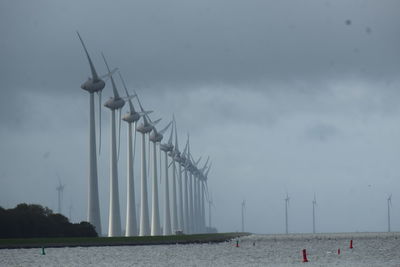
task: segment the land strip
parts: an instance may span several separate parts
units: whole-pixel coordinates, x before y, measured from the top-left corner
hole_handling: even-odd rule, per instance
[[[18,239],[0,239],[0,249],[10,249],[52,247],[79,247],[102,246],[125,246],[148,245],[163,245],[182,244],[205,243],[218,243],[228,241],[243,236],[250,235],[250,233],[216,233],[214,234],[205,234],[183,235],[159,236],[129,237],[105,237],[83,238],[40,238]]]

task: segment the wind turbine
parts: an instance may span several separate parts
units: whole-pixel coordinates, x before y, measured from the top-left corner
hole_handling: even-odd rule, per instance
[[[390,208],[392,204],[391,201],[392,195],[391,193],[387,199],[387,203],[388,217],[388,232],[391,232],[390,215]]]
[[[288,233],[288,209],[289,199],[290,199],[288,195],[288,193],[286,193],[285,204],[285,223],[286,229],[285,227],[286,231],[285,231],[287,235]]]
[[[186,168],[189,172],[188,181],[189,181],[188,186],[188,206],[190,222],[189,227],[189,233],[191,233],[195,232],[195,222],[196,220],[194,212],[194,201],[193,188],[192,184],[193,178],[192,171],[191,171],[193,166],[190,159],[190,142],[189,135],[188,133],[187,142],[187,149]]]
[[[246,204],[244,199],[241,204],[241,215],[242,223],[241,228],[242,226],[241,231],[243,232],[245,231],[244,222],[244,216],[245,206]]]
[[[178,223],[178,208],[177,201],[176,182],[176,166],[174,156],[175,155],[174,150],[171,150],[169,153],[170,158],[171,156],[172,162],[171,160],[172,168],[172,186],[171,184],[172,190],[172,196],[171,215],[171,223],[172,231],[174,232],[179,228]]]
[[[112,74],[110,77],[112,85],[113,93],[113,97],[111,97],[105,102],[104,106],[111,110],[111,147],[110,170],[110,199],[109,216],[109,220],[108,237],[121,236],[121,225],[120,208],[119,201],[118,178],[118,167],[117,162],[118,158],[117,154],[116,133],[116,127],[115,110],[119,110],[119,130],[121,125],[121,112],[122,108],[125,104],[125,100],[119,96]],[[102,55],[103,59],[108,70],[110,74],[111,73],[110,69],[106,60],[103,54]]]
[[[200,232],[201,225],[200,202],[200,182],[199,171],[197,167],[197,166],[201,159],[201,157],[199,158],[197,162],[195,162],[191,154],[189,154],[191,159],[192,163],[190,167],[190,171],[192,175],[193,179],[193,187],[194,185],[193,192],[193,203],[194,223],[194,229],[196,233]]]
[[[62,204],[63,192],[65,185],[62,184],[60,180],[59,179],[59,184],[56,188],[56,189],[58,193],[58,213],[61,214],[62,212]]]
[[[154,126],[153,130],[150,135],[149,139],[153,144],[153,177],[152,200],[152,214],[151,231],[151,235],[154,236],[160,235],[161,231],[160,227],[159,208],[158,192],[157,169],[157,142],[158,144],[163,140],[163,135],[168,129],[172,125],[172,120],[168,125],[158,132]]]
[[[173,155],[173,160],[177,162],[178,164],[178,200],[177,198],[178,204],[178,226],[181,231],[185,232],[186,228],[184,220],[185,215],[184,212],[183,194],[182,171],[182,167],[181,163],[182,161],[181,154],[179,150],[178,142],[177,129],[176,123],[175,116],[173,116],[173,121],[175,132],[175,144],[173,152],[171,152]]]
[[[73,207],[72,202],[69,206],[69,221],[72,222],[72,211]]]
[[[119,73],[120,78],[122,82],[128,99],[129,107],[129,111],[123,116],[123,120],[128,123],[128,130],[127,135],[128,139],[127,166],[127,204],[126,223],[126,227],[125,236],[137,236],[138,233],[137,228],[136,209],[135,200],[134,177],[134,161],[136,138],[136,125],[141,116],[141,114],[136,111],[129,96],[127,88],[121,74]],[[133,144],[132,141],[132,123],[134,131]]]
[[[142,134],[141,158],[141,200],[140,205],[141,203],[140,220],[140,227],[139,236],[145,236],[150,235],[149,212],[148,208],[147,175],[146,150],[146,142],[145,138],[146,134],[151,132],[153,128],[160,120],[153,122],[149,122],[147,116],[142,116],[143,122],[135,129]],[[146,113],[142,106],[139,98],[137,97],[138,102],[142,113],[146,115]]]
[[[98,75],[93,64],[85,45],[81,37],[77,31],[77,33],[84,50],[88,60],[90,66],[92,77],[89,77],[88,80],[81,85],[81,89],[88,91],[90,97],[89,108],[89,120],[90,124],[89,129],[89,176],[88,181],[89,185],[88,190],[88,208],[87,221],[92,224],[95,228],[96,231],[100,236],[102,232],[101,228],[100,213],[99,202],[98,183],[97,164],[96,147],[95,124],[94,97],[94,93],[98,93],[99,97],[99,101],[101,102],[101,91],[105,88],[105,83]],[[99,117],[100,115],[100,106],[99,104]],[[100,126],[100,119],[99,124]]]
[[[164,187],[165,191],[164,198],[165,196],[164,203],[164,216],[163,231],[163,235],[171,235],[172,231],[171,225],[170,204],[169,193],[169,189],[168,168],[168,152],[171,152],[173,149],[172,140],[174,128],[171,128],[169,139],[167,143],[160,144],[160,149],[164,152],[165,180],[165,185]]]
[[[185,147],[183,151],[180,155],[180,164],[183,168],[184,176],[183,193],[184,203],[183,201],[184,219],[184,229],[185,233],[190,233],[190,225],[191,225],[190,221],[189,200],[188,196],[189,186],[188,169],[187,171],[188,164],[186,155],[187,153],[188,143],[189,139],[188,138]]]
[[[312,202],[313,208],[313,231],[314,235],[316,233],[315,220],[315,206],[317,205],[316,196],[314,192],[314,198]]]
[[[199,171],[200,181],[200,197],[201,197],[200,201],[201,229],[202,232],[205,232],[206,228],[205,208],[205,197],[206,191],[205,183],[207,178],[205,174],[205,172],[208,167],[207,165],[209,161],[209,157],[208,157],[205,164],[204,165]]]
[[[211,230],[212,226],[212,222],[211,217],[212,219],[211,214],[212,216],[211,209],[213,205],[214,207],[213,202],[213,201],[211,193],[210,192],[208,200],[209,208],[209,227]]]

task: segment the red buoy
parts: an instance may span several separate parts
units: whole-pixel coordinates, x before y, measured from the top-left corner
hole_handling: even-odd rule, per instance
[[[307,256],[306,249],[304,249],[302,250],[303,258],[303,262],[308,262]]]
[[[337,250],[338,255],[340,255],[340,248],[338,248],[338,252]]]
[[[352,249],[353,249],[353,240],[350,240],[350,244],[349,248]]]

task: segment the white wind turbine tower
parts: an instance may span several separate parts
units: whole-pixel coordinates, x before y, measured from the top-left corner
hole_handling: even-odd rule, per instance
[[[244,224],[244,220],[245,204],[245,200],[243,200],[241,204],[241,224],[242,222],[241,227],[241,232],[244,232],[245,230]]]
[[[96,147],[95,124],[94,97],[94,93],[97,93],[99,96],[99,117],[101,108],[100,106],[101,100],[101,93],[105,86],[105,83],[98,75],[93,64],[85,45],[81,37],[77,31],[78,36],[83,47],[89,63],[91,71],[92,77],[89,77],[88,80],[81,85],[81,89],[88,91],[90,97],[89,108],[90,113],[89,120],[90,124],[89,131],[89,170],[88,185],[89,183],[88,192],[88,208],[87,221],[95,227],[96,231],[100,236],[102,232],[101,227],[100,213],[99,202],[98,183],[97,164]],[[102,121],[99,119],[99,126]]]
[[[175,144],[173,152],[173,160],[177,162],[178,164],[178,199],[177,198],[178,204],[178,227],[181,231],[186,232],[186,228],[184,220],[185,215],[184,212],[183,191],[182,172],[182,164],[181,166],[182,161],[181,154],[179,150],[178,142],[177,129],[175,117],[173,115],[173,121],[175,133]]]
[[[200,183],[201,175],[200,171],[197,167],[201,159],[201,156],[198,161],[192,165],[192,169],[191,169],[194,179],[194,204],[195,224],[195,229],[197,233],[202,231],[202,224],[203,220],[201,216],[201,204]],[[194,163],[194,160],[192,156],[191,158]]]
[[[315,235],[316,231],[315,218],[315,208],[317,204],[316,197],[315,193],[314,195],[314,198],[312,202],[313,207],[312,212],[313,210],[312,216],[313,214],[313,232]]]
[[[199,205],[199,201],[200,197],[199,190],[199,178],[197,174],[198,174],[197,164],[193,165],[192,171],[194,187],[194,209],[195,225],[194,223],[195,228],[195,232],[198,233],[200,232],[200,217],[199,210],[200,212]]]
[[[165,187],[164,185],[165,192],[164,197],[165,197],[164,202],[164,216],[163,231],[163,235],[171,235],[172,231],[171,222],[170,205],[169,190],[168,167],[169,163],[168,162],[168,152],[171,152],[173,149],[172,140],[174,128],[171,128],[169,139],[167,143],[160,144],[160,148],[164,153],[165,180],[164,178]]]
[[[184,197],[183,203],[184,225],[184,229],[185,233],[190,233],[190,225],[191,225],[190,221],[189,200],[188,196],[189,186],[188,170],[187,169],[188,165],[188,161],[186,156],[187,152],[189,138],[187,141],[185,147],[183,151],[180,155],[180,164],[183,168],[184,175],[183,194],[183,199]]]
[[[174,156],[174,150],[169,151],[169,156],[171,157],[172,171],[172,186],[171,184],[172,190],[172,196],[171,215],[171,223],[172,231],[174,232],[179,229],[178,220],[178,208],[177,201],[176,182],[176,166]]]
[[[212,215],[211,209],[214,205],[213,204],[212,194],[210,192],[208,200],[209,210],[209,227],[211,230],[212,226],[212,219],[210,218],[212,218],[211,214]]]
[[[288,209],[289,199],[290,199],[287,193],[286,192],[285,205],[285,224],[286,234],[288,234]]]
[[[186,168],[189,172],[188,181],[189,181],[188,186],[188,201],[189,219],[190,217],[189,226],[189,233],[194,233],[195,231],[195,224],[196,220],[194,212],[194,204],[193,183],[193,178],[192,171],[193,165],[190,159],[191,157],[190,151],[190,147],[189,134],[188,135],[187,147]]]
[[[134,108],[131,99],[129,99],[129,94],[127,88],[123,79],[120,73],[119,74],[122,82],[128,99],[129,107],[129,111],[124,115],[122,119],[128,123],[128,129],[127,136],[128,140],[127,165],[127,202],[126,223],[126,227],[125,236],[137,236],[138,232],[136,212],[134,178],[134,158],[135,154],[136,134],[136,125],[141,116]],[[132,131],[132,123],[133,125],[134,133]],[[133,141],[132,140],[132,134],[134,134]]]
[[[208,199],[208,193],[207,191],[206,193],[206,189],[205,185],[207,177],[205,172],[208,167],[207,165],[209,161],[209,157],[208,157],[206,162],[202,169],[200,171],[199,169],[200,183],[200,206],[201,228],[201,232],[205,232],[206,228],[206,224],[205,207],[205,194],[207,193],[207,197]]]
[[[158,132],[154,126],[153,130],[150,135],[149,139],[153,144],[153,159],[152,163],[153,171],[152,204],[152,211],[151,232],[151,236],[156,236],[161,234],[160,224],[159,207],[158,191],[157,168],[157,144],[160,144],[163,138],[163,134],[168,130],[172,123],[172,120],[166,127],[159,131]]]
[[[140,220],[140,227],[139,236],[146,236],[150,235],[149,212],[148,206],[147,177],[146,151],[146,142],[145,138],[146,134],[151,132],[153,126],[158,122],[151,123],[150,124],[146,116],[142,116],[144,121],[135,129],[142,134],[141,158],[141,200],[140,205],[141,203]],[[141,110],[141,112],[145,114],[145,112],[138,97],[137,98],[138,102]]]
[[[392,196],[391,193],[387,199],[387,205],[388,221],[388,232],[391,232],[391,225],[390,218],[390,214],[391,200]]]
[[[63,192],[65,187],[66,186],[62,184],[60,180],[59,179],[59,184],[56,188],[56,189],[58,193],[58,213],[61,214],[62,212],[62,206]]]
[[[116,127],[115,110],[119,110],[119,130],[121,123],[121,112],[122,108],[125,104],[125,100],[119,96],[114,80],[112,76],[110,76],[112,85],[113,93],[113,97],[111,97],[105,102],[104,106],[111,110],[111,144],[110,171],[110,197],[109,216],[109,220],[108,237],[121,236],[121,225],[120,208],[119,201],[118,178],[118,167],[117,162],[118,158],[117,154],[116,133]],[[111,73],[110,69],[104,55],[102,55],[107,68],[109,73]]]

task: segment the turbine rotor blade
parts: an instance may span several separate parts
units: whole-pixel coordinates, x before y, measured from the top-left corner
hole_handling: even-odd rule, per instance
[[[173,121],[175,133],[175,146],[174,146],[177,151],[179,151],[178,142],[177,129],[175,117],[173,114]]]
[[[86,54],[87,58],[89,62],[90,67],[92,75],[92,79],[94,80],[98,80],[98,76],[92,61],[90,57],[86,47],[78,31],[77,30],[77,34],[80,40]]]
[[[115,68],[110,72],[108,72],[108,73],[101,76],[102,79],[104,79],[104,81],[108,81],[108,79],[110,79],[115,73],[118,69],[119,68]]]
[[[170,121],[172,122],[169,122],[167,126],[162,129],[163,130],[158,131],[159,134],[162,134],[166,132],[172,123],[174,121]]]
[[[174,129],[175,128],[171,128],[171,130],[168,142],[169,145],[172,145],[172,140]]]
[[[118,73],[124,88],[126,93],[127,99],[126,99],[129,103],[129,105],[131,113],[135,112],[135,110],[132,102],[131,99],[132,98],[136,96],[136,94],[135,94],[132,96],[129,95],[126,85],[122,76],[120,72],[118,70]]]
[[[119,95],[117,90],[116,87],[114,80],[112,76],[112,74],[110,77],[112,84],[114,96],[114,98],[119,98]],[[107,68],[108,72],[111,73],[110,69],[103,53],[101,53],[102,56]]]

